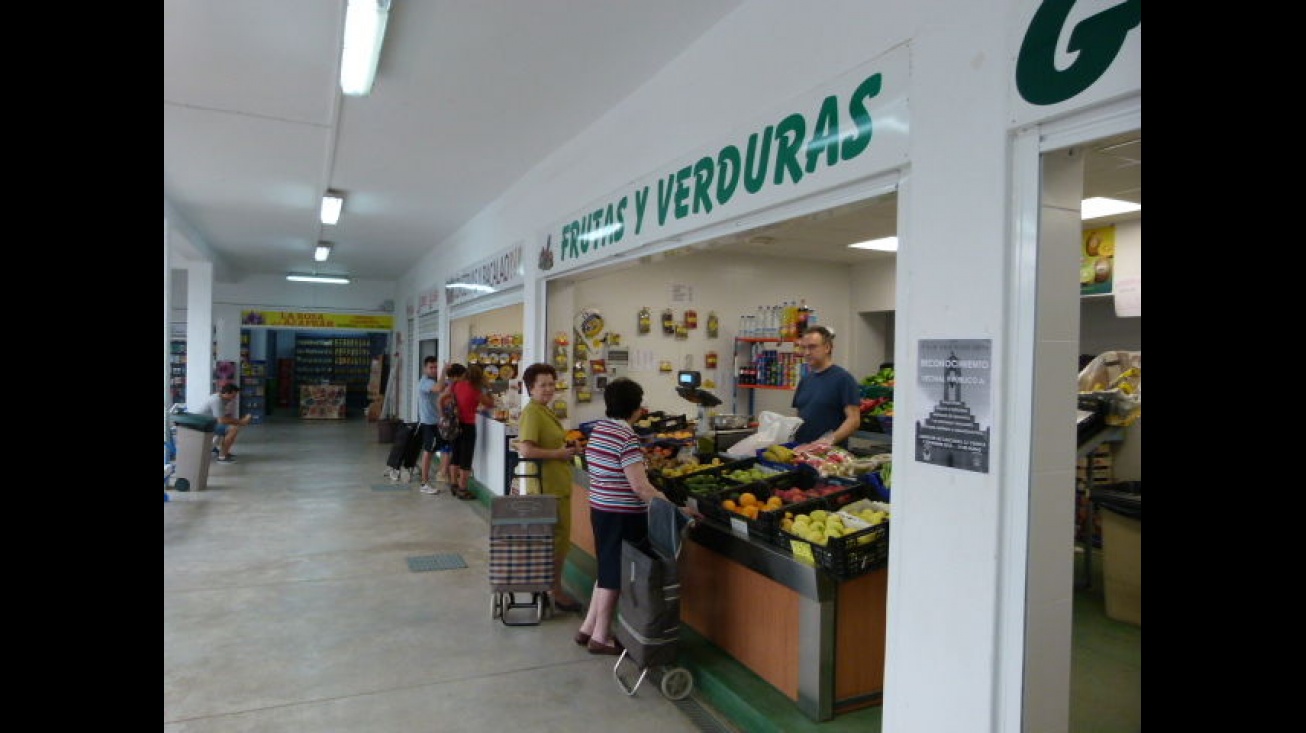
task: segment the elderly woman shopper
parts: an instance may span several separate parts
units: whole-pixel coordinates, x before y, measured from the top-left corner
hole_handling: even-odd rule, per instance
[[[571,511],[572,459],[579,451],[579,447],[565,443],[566,431],[550,406],[556,394],[557,373],[554,367],[546,363],[535,363],[528,366],[522,374],[522,382],[530,398],[520,414],[517,453],[521,459],[537,463],[541,493],[557,497],[558,515],[555,527],[554,548],[554,581],[552,591],[553,604],[557,610],[572,612],[581,610],[581,603],[567,594],[563,587],[562,573],[571,542]]]
[[[610,382],[604,392],[606,418],[598,421],[591,432],[585,452],[589,487],[589,505],[597,563],[597,578],[586,616],[573,640],[593,654],[620,655],[623,649],[611,633],[611,626],[620,592],[622,541],[639,543],[646,537],[648,504],[655,497],[666,499],[665,495],[650,483],[647,474],[644,453],[631,423],[641,411],[643,388],[629,378],[617,378]]]

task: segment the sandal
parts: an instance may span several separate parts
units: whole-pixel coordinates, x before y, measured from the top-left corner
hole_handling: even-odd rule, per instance
[[[453,489],[453,495],[460,500],[473,500],[476,498],[474,494],[468,490],[464,489]]]
[[[586,645],[589,653],[597,655],[621,655],[623,652],[623,648],[620,643],[614,638],[605,643],[601,643],[591,638]]]
[[[578,631],[574,637],[574,642],[578,645],[583,646],[587,646],[591,638],[590,634]]]

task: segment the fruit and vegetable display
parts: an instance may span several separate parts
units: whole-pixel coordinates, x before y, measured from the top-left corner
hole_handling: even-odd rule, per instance
[[[893,416],[894,412],[893,397],[893,388],[895,384],[895,374],[893,366],[883,366],[877,372],[862,379],[860,384],[862,396],[860,411],[864,417],[868,415],[873,417],[886,416]]]
[[[780,529],[819,546],[825,546],[831,538],[840,538],[888,521],[890,513],[889,505],[882,502],[861,501],[861,508],[852,510],[846,509],[832,512],[819,509],[806,513],[782,519]],[[867,544],[874,538],[868,532],[855,538],[861,544]]]
[[[895,369],[891,366],[882,366],[877,372],[864,378],[861,383],[863,386],[878,387],[893,387],[895,384]]]
[[[836,511],[814,510],[783,519],[778,536],[787,541],[795,555],[810,557],[815,564],[841,579],[849,579],[887,565],[890,507],[887,503],[862,499]]]
[[[816,441],[809,443],[797,445],[791,448],[781,445],[772,445],[765,449],[761,455],[761,459],[777,463],[797,465],[807,465],[816,471],[820,477],[833,476],[854,477],[855,473],[856,457],[847,450],[824,442]]]

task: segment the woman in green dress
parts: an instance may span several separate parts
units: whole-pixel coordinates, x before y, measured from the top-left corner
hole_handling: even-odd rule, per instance
[[[557,373],[554,367],[546,363],[535,363],[527,367],[521,376],[530,399],[520,414],[517,452],[521,459],[536,461],[539,468],[542,494],[558,497],[558,520],[555,527],[554,548],[554,578],[552,594],[554,606],[558,610],[572,612],[581,610],[582,604],[564,591],[562,580],[562,572],[570,546],[570,504],[573,457],[580,452],[580,447],[566,443],[566,430],[550,407],[556,393]]]

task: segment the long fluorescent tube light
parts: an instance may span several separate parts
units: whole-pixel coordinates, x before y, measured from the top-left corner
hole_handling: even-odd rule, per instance
[[[849,248],[863,249],[890,252],[894,252],[898,251],[898,238],[894,236],[856,243],[848,245]]]
[[[478,293],[494,293],[494,287],[479,284],[479,282],[450,282],[452,283],[444,286],[447,287],[459,287],[463,290],[474,290]]]
[[[374,81],[387,23],[390,0],[349,0],[346,14],[340,74],[340,84],[343,95],[364,96],[370,93]]]
[[[1100,197],[1084,199],[1081,203],[1081,220],[1087,220],[1120,214],[1129,213],[1141,210],[1141,205],[1130,202],[1115,199]]]
[[[316,247],[314,254],[314,260],[318,262],[322,262],[327,260],[330,254],[332,247],[331,243],[327,242],[319,242]]]
[[[285,275],[288,281],[304,282],[338,284],[348,284],[351,282],[350,278],[341,276],[326,276],[303,274],[292,274]]]
[[[343,195],[329,190],[322,198],[320,213],[320,220],[323,225],[336,225],[340,217],[344,199]]]

